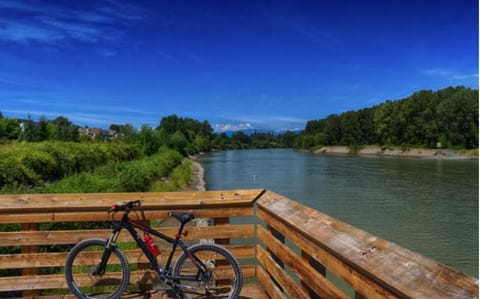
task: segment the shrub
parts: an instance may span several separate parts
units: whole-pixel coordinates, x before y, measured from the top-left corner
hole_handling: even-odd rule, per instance
[[[50,142],[30,143],[22,143],[14,142],[0,146],[0,188],[4,190],[7,189],[14,189],[20,186],[26,186],[32,188],[39,187],[73,174],[88,171],[92,171],[99,166],[112,162],[127,161],[142,158],[142,153],[138,146],[124,143],[113,143],[109,144],[101,143],[77,143],[71,142],[49,141]]]

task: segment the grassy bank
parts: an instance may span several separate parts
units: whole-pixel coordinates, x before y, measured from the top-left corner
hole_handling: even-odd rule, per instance
[[[184,160],[179,152],[166,148],[161,148],[154,155],[144,156],[138,146],[120,143],[97,143],[44,142],[40,143],[13,143],[0,147],[0,189],[2,194],[25,193],[80,193],[103,192],[173,191],[188,188],[193,168],[191,160]]]
[[[14,142],[9,144],[0,146],[0,187],[1,193],[18,193],[24,190],[29,190],[46,186],[63,178],[81,173],[93,171],[100,166],[108,164],[130,161],[143,158],[142,152],[136,145],[121,143],[80,143],[68,142],[51,141],[36,143]]]

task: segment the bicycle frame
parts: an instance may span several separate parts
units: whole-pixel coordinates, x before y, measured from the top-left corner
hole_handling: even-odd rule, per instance
[[[104,274],[106,264],[112,252],[112,246],[114,246],[122,229],[127,229],[137,244],[142,250],[147,257],[153,270],[166,282],[171,285],[180,285],[177,283],[172,281],[178,280],[181,278],[172,276],[171,271],[171,266],[174,254],[177,247],[180,247],[201,272],[207,272],[208,270],[201,260],[195,256],[188,253],[187,247],[181,239],[181,238],[185,223],[181,223],[178,232],[174,239],[168,236],[136,221],[129,218],[128,213],[124,213],[120,221],[113,222],[113,231],[111,236],[108,240],[101,261],[94,274]],[[158,263],[156,257],[151,254],[143,240],[136,229],[140,230],[160,238],[173,245],[164,268],[162,269]],[[198,277],[182,277],[181,280],[198,280]]]

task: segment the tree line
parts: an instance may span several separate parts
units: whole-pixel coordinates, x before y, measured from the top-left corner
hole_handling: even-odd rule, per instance
[[[245,134],[244,132],[234,132],[230,135],[226,133],[214,133],[212,128],[208,121],[200,121],[190,118],[186,118],[175,115],[166,116],[161,119],[158,126],[154,127],[147,125],[142,125],[138,130],[131,124],[110,124],[109,130],[114,131],[116,138],[106,140],[101,134],[92,139],[88,136],[79,134],[80,127],[61,115],[51,121],[42,116],[37,123],[30,116],[26,119],[7,118],[0,113],[0,143],[5,143],[13,140],[17,141],[38,142],[45,141],[100,142],[122,142],[139,145],[145,155],[151,155],[157,152],[159,148],[166,147],[176,150],[185,156],[215,149],[219,150],[232,149],[285,147],[293,147],[296,134],[292,132],[278,135],[272,132],[264,133]]]
[[[289,131],[282,134],[276,134],[272,132],[258,132],[247,134],[241,131],[230,133],[214,133],[209,121],[203,121],[171,115],[162,118],[156,128],[145,124],[139,130],[130,124],[112,124],[109,128],[117,133],[115,138],[108,142],[124,142],[139,145],[145,155],[155,154],[161,146],[176,150],[185,156],[214,149],[283,148],[315,149],[322,146],[337,145],[355,146],[374,145],[417,147],[478,148],[478,91],[462,87],[449,87],[435,92],[429,90],[417,92],[407,98],[395,101],[389,100],[377,106],[338,114],[332,114],[322,119],[308,121],[303,132],[299,134]],[[79,134],[79,127],[63,116],[49,120],[42,116],[38,122],[34,122],[30,116],[25,120],[3,117],[0,111],[0,143],[15,140],[34,142],[49,140],[81,142],[91,142],[90,137]],[[96,136],[97,141],[107,141],[100,136]]]
[[[332,114],[323,119],[307,121],[305,129],[296,139],[295,146],[299,148],[310,149],[331,145],[344,145],[348,146],[377,145],[433,148],[437,147],[473,149],[478,147],[479,102],[478,91],[462,87],[449,87],[435,92],[429,90],[417,92],[407,98],[396,101],[389,100],[380,105],[355,111],[350,111],[340,114]]]

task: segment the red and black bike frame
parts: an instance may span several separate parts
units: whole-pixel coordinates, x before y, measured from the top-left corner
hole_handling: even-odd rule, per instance
[[[113,222],[113,231],[111,236],[107,241],[106,248],[102,256],[101,261],[94,274],[104,274],[106,265],[120,233],[123,228],[127,229],[134,239],[137,244],[142,250],[147,257],[153,270],[157,272],[160,277],[175,280],[176,277],[173,277],[171,271],[171,266],[174,254],[177,247],[180,247],[183,251],[188,256],[201,272],[207,271],[207,268],[202,261],[188,253],[187,247],[181,239],[183,235],[184,224],[182,222],[174,239],[168,236],[151,228],[129,218],[127,213],[125,213],[120,221]],[[144,241],[139,234],[136,229],[155,236],[164,240],[173,245],[169,255],[164,269],[161,269],[156,258],[148,249]],[[182,276],[182,280],[198,280],[198,277],[192,277],[188,279]]]

